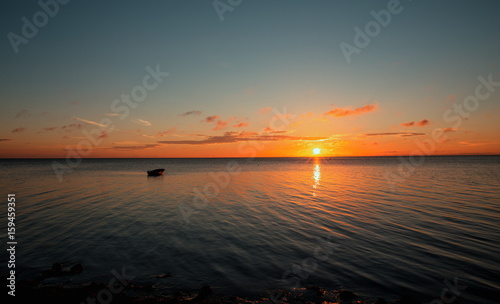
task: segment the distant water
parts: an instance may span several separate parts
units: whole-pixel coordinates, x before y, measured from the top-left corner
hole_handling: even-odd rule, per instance
[[[267,290],[315,285],[326,288],[351,290],[359,294],[393,300],[399,295],[411,294],[426,302],[438,298],[447,286],[444,280],[467,287],[459,297],[465,303],[498,303],[500,284],[500,156],[469,157],[429,157],[398,185],[391,187],[384,174],[396,171],[400,165],[399,158],[265,159],[87,159],[71,173],[64,174],[62,182],[58,181],[51,167],[52,160],[0,160],[2,199],[6,203],[7,193],[15,193],[17,198],[18,271],[26,278],[48,268],[55,262],[80,261],[86,270],[70,279],[75,283],[112,278],[111,270],[125,267],[127,274],[136,276],[139,281],[156,284],[157,290],[198,290],[201,285],[208,284],[219,293],[246,296],[266,295]],[[165,167],[167,175],[155,178],[146,177],[145,170]],[[216,194],[205,201],[199,197],[193,201],[196,192]],[[3,232],[7,224],[4,211],[0,222]],[[160,279],[155,275],[171,273],[173,277]],[[226,174],[228,165],[240,171]],[[5,273],[6,263],[2,261],[1,272]],[[1,251],[2,260],[6,261],[5,249]]]

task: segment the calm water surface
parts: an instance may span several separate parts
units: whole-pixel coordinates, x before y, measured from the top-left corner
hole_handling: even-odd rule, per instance
[[[60,261],[81,262],[86,270],[70,279],[75,283],[112,278],[111,270],[125,267],[128,274],[136,276],[138,281],[156,284],[158,290],[196,290],[206,283],[220,293],[247,296],[265,295],[270,289],[312,285],[335,289],[345,288],[366,296],[381,297],[391,300],[402,294],[413,294],[423,301],[439,298],[447,280],[467,287],[459,297],[466,303],[498,303],[500,284],[500,157],[429,157],[403,181],[393,187],[384,176],[388,171],[396,173],[401,161],[397,158],[280,159],[115,159],[85,160],[60,182],[51,167],[52,160],[0,160],[2,193],[6,203],[7,193],[15,193],[17,201],[18,270],[22,277],[30,277]],[[168,172],[164,177],[148,178],[144,171],[164,167]],[[173,277],[160,279],[155,275],[171,273]],[[5,216],[0,219],[0,227],[6,227]],[[228,165],[237,170],[228,174]],[[2,261],[7,257],[2,249]]]

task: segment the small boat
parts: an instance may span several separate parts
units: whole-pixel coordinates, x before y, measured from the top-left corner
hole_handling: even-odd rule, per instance
[[[159,176],[164,174],[165,169],[154,169],[156,170],[147,171],[148,176]]]

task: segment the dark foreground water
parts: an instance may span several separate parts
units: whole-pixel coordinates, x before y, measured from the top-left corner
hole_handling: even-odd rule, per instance
[[[68,279],[75,283],[97,280],[108,281],[112,276],[111,271],[123,268],[138,281],[155,284],[156,292],[168,290],[198,290],[201,285],[210,285],[218,293],[251,297],[265,294],[270,290],[316,285],[324,288],[352,290],[361,295],[394,299],[400,295],[411,294],[423,302],[439,298],[445,289],[458,284],[463,303],[498,303],[500,283],[500,156],[470,157],[429,157],[412,171],[403,166],[398,158],[272,159],[118,159],[85,160],[70,173],[64,173],[60,182],[51,167],[54,160],[0,160],[1,170],[0,180],[3,204],[6,210],[7,193],[15,193],[17,200],[17,268],[20,278],[28,278],[48,268],[55,262],[80,262],[85,267],[82,273]],[[164,177],[148,178],[144,171],[164,167],[168,172]],[[0,220],[2,240],[6,240],[6,211]],[[3,248],[0,268],[5,275],[7,256]],[[388,176],[399,172],[405,176],[396,183]],[[166,272],[174,275],[167,278],[155,277]]]

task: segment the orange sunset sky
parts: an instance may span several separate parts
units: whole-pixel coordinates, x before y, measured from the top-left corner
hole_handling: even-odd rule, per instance
[[[420,154],[433,155],[500,154],[500,45],[498,37],[499,21],[493,8],[469,2],[454,5],[402,2],[386,26],[379,25],[379,31],[362,47],[356,47],[356,26],[364,32],[368,23],[377,21],[370,12],[387,10],[387,1],[362,2],[355,6],[345,2],[325,1],[310,5],[305,2],[245,2],[220,16],[209,1],[184,3],[158,1],[149,3],[127,2],[121,7],[111,4],[68,3],[26,43],[16,44],[4,38],[0,51],[2,57],[0,158],[62,158],[72,153],[91,158],[184,157],[310,157],[316,147],[320,149],[319,156],[382,156]],[[5,38],[10,32],[22,36],[23,16],[30,18],[41,8],[34,2],[16,6],[3,14]],[[358,50],[347,57],[341,43],[352,45]],[[481,21],[463,22],[473,14],[481,14]],[[426,23],[422,22],[421,14],[427,14]]]

